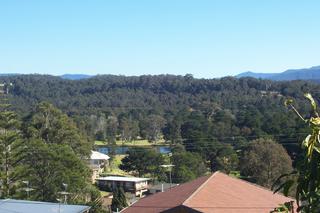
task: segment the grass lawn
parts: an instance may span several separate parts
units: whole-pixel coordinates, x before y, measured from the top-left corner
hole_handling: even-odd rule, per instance
[[[131,176],[131,175],[124,171],[119,168],[120,164],[121,164],[121,160],[126,156],[124,155],[116,155],[112,161],[110,162],[111,164],[109,168],[102,174],[105,176],[113,175],[126,176]]]
[[[102,197],[108,196],[112,194],[110,192],[102,191],[100,189],[100,193]]]
[[[95,141],[94,144],[98,146],[106,145],[107,144],[103,141]]]
[[[145,146],[162,145],[166,145],[164,140],[160,140],[155,143],[151,143],[147,141],[149,140],[135,140],[128,142],[130,141],[124,142],[126,141],[117,140],[116,143],[117,146],[123,146],[121,145],[128,146]],[[95,145],[100,146],[106,145],[108,144],[104,141],[95,141]]]
[[[229,177],[230,176],[238,178],[241,178],[240,171],[232,171],[229,173]]]

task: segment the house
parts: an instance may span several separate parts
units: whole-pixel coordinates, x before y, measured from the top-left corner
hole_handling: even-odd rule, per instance
[[[148,191],[148,182],[151,178],[145,178],[129,177],[113,176],[109,176],[107,177],[101,177],[96,179],[98,187],[103,190],[110,191],[114,189],[116,187],[122,187],[125,192],[129,192],[134,194],[137,196],[142,196],[142,194]]]
[[[293,202],[294,198],[289,198],[277,193],[275,194],[271,191],[267,189],[240,179],[234,178],[220,172],[216,172],[209,176],[199,178],[193,181],[179,185],[168,190],[167,191],[154,194],[141,199],[126,209],[122,210],[123,213],[155,213],[159,212],[176,213],[197,213],[201,212],[208,213],[268,213],[280,205],[286,202]]]
[[[95,151],[91,151],[91,157],[90,155],[89,165],[92,170],[92,182],[94,183],[97,178],[99,178],[100,175],[103,171],[104,173],[104,168],[109,165],[109,161],[107,161],[111,158],[109,156],[99,152]]]
[[[76,205],[70,205],[57,203],[43,202],[33,201],[21,200],[7,199],[3,199],[5,200],[0,200],[0,212],[3,213],[56,213],[60,212],[67,213],[89,213],[90,206]]]
[[[149,187],[149,192],[150,194],[154,194],[159,192],[163,192],[169,190],[170,188],[178,186],[179,184],[162,183],[160,183],[158,184],[154,185],[153,185]]]

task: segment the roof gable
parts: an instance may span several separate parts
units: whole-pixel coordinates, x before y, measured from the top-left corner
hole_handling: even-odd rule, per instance
[[[280,194],[275,194],[271,191],[265,188],[237,178],[234,178],[220,172],[216,172],[191,196],[182,204],[201,212],[248,212],[269,212],[283,203],[293,201],[293,199],[284,196]]]
[[[220,172],[216,172],[209,177],[202,177],[195,180],[173,188],[167,191],[155,194],[142,199],[123,211],[124,213],[139,212],[144,213],[167,212],[176,212],[175,209],[184,208],[191,209],[195,212],[234,213],[244,212],[249,213],[269,212],[283,203],[293,201],[294,199],[286,197],[280,194],[275,194],[271,191],[265,188],[237,178],[234,178]]]
[[[207,177],[202,177],[190,182],[179,185],[164,192],[159,193],[143,198],[128,208],[122,211],[126,213],[137,213],[135,212],[144,213],[150,213],[161,212],[182,205],[184,201],[204,183],[210,176],[205,176]]]

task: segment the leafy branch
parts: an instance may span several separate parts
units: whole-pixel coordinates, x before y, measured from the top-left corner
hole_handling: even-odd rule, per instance
[[[309,213],[318,212],[320,208],[320,119],[319,114],[317,111],[317,104],[311,94],[308,93],[304,95],[309,101],[311,105],[313,111],[312,116],[308,119],[304,118],[293,105],[293,100],[286,100],[285,105],[291,108],[303,121],[309,125],[310,129],[310,133],[302,142],[302,147],[304,151],[303,159],[299,162],[295,171],[289,174],[285,174],[279,177],[273,186],[277,186],[286,177],[286,181],[279,186],[275,191],[276,192],[282,189],[285,195],[287,195],[290,189],[296,181],[297,185],[296,194],[296,199],[298,206],[298,212],[304,212]]]

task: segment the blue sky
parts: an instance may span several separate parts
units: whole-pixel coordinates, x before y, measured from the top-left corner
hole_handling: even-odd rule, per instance
[[[154,0],[20,0],[0,0],[0,73],[38,73],[59,75],[65,73],[107,74],[128,75],[157,74],[170,74],[183,75],[190,73],[199,78],[211,78],[237,74],[244,71],[271,72],[279,72],[291,68],[300,68],[320,65],[319,55],[320,47],[320,29],[319,25],[320,17],[320,1],[315,0]]]

